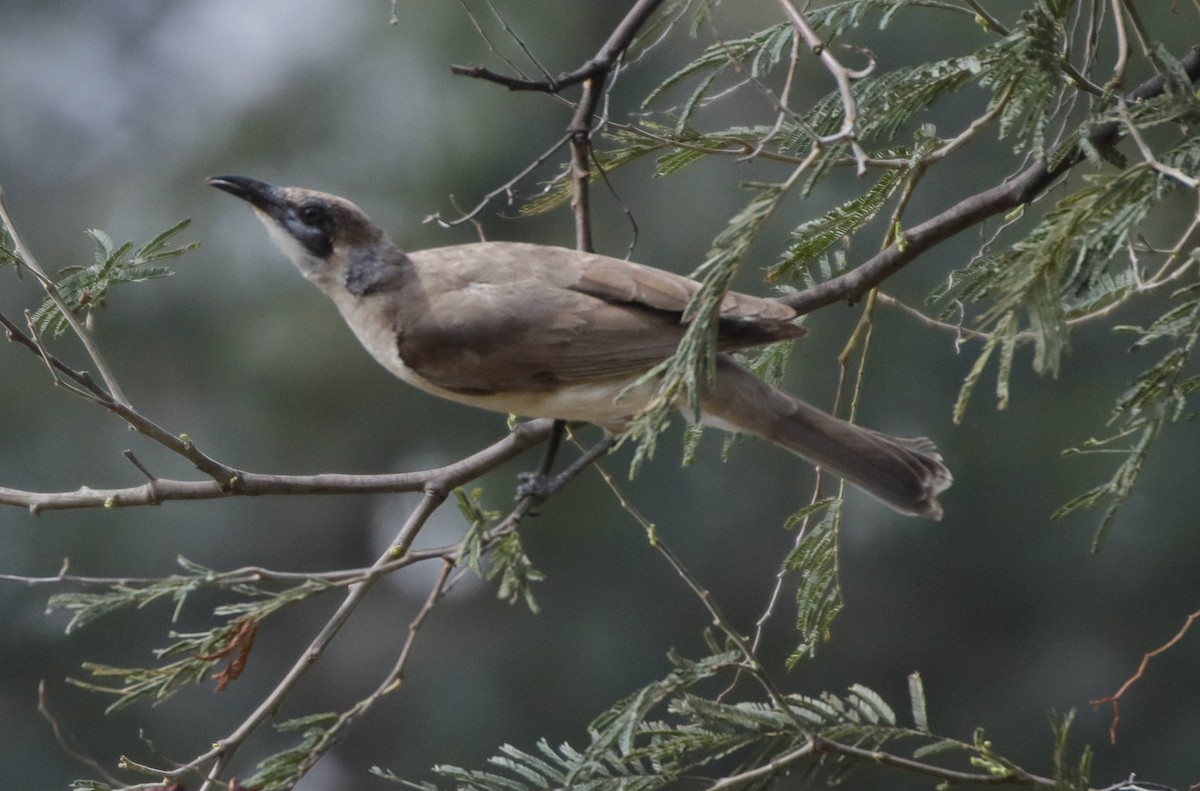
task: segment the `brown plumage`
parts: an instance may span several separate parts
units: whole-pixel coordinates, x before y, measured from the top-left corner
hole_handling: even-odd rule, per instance
[[[245,177],[221,176],[208,182],[251,203],[278,244],[304,274],[331,298],[366,349],[396,376],[423,390],[462,403],[525,416],[589,421],[616,433],[654,396],[654,383],[628,388],[639,376],[674,353],[685,329],[681,317],[700,284],[686,277],[618,259],[556,247],[516,243],[486,242],[404,253],[354,204],[332,195],[299,188],[279,188]],[[936,495],[951,484],[951,476],[930,440],[893,438],[837,419],[764,383],[726,353],[804,335],[794,310],[775,300],[729,292],[721,303],[715,384],[699,398],[703,423],[763,437],[849,480],[901,513],[940,518]]]
[[[673,353],[682,334],[681,316],[699,285],[694,281],[651,268],[561,248],[511,243],[478,243],[408,254],[412,277],[395,288],[397,311],[407,319],[398,328],[400,356],[413,371],[439,387],[464,392],[546,391],[562,385],[643,372]],[[731,293],[723,302],[717,345],[725,352],[803,335],[803,328],[792,323],[796,313],[780,303]]]

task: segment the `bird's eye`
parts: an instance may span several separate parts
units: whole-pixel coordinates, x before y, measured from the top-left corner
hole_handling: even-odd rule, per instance
[[[316,204],[307,204],[300,207],[298,213],[299,218],[305,225],[312,226],[320,226],[323,222],[326,216],[324,208]]]

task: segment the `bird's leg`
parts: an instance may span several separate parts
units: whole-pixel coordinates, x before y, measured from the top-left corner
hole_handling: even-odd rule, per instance
[[[547,496],[551,481],[549,474],[565,433],[566,424],[564,420],[559,419],[554,421],[551,434],[547,441],[546,451],[540,466],[536,471],[519,473],[515,499],[519,500],[528,497],[536,497],[543,500]]]
[[[555,459],[565,433],[566,425],[566,421],[560,419],[554,421],[551,435],[548,440],[546,452],[542,463],[537,472],[539,476],[547,476],[552,468]]]
[[[565,422],[556,421],[550,438],[546,456],[537,472],[525,473],[518,475],[517,499],[533,497],[544,501],[569,480],[612,449],[616,443],[616,436],[606,433],[605,437],[594,445],[559,474],[551,476],[549,472],[565,431]]]

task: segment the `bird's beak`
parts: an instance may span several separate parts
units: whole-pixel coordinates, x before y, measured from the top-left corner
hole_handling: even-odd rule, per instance
[[[281,189],[270,184],[247,177],[232,175],[226,176],[214,176],[207,179],[206,183],[231,194],[248,202],[256,208],[270,216],[277,216],[284,203]]]

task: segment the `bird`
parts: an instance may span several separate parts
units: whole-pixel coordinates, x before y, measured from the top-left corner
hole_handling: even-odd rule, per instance
[[[249,203],[275,242],[297,269],[331,299],[363,347],[388,371],[415,388],[458,403],[519,416],[591,423],[615,437],[656,396],[656,382],[645,374],[674,353],[686,329],[686,310],[701,283],[682,275],[622,259],[550,245],[487,241],[405,252],[363,210],[347,199],[307,188],[277,186],[245,176],[227,175],[210,177],[206,183]],[[729,291],[720,302],[713,379],[699,394],[699,419],[704,425],[760,437],[859,487],[899,513],[940,519],[943,511],[936,497],[952,483],[951,473],[930,439],[893,437],[837,418],[761,380],[738,362],[731,353],[805,335],[795,310],[779,300]],[[698,417],[680,403],[689,420]]]

